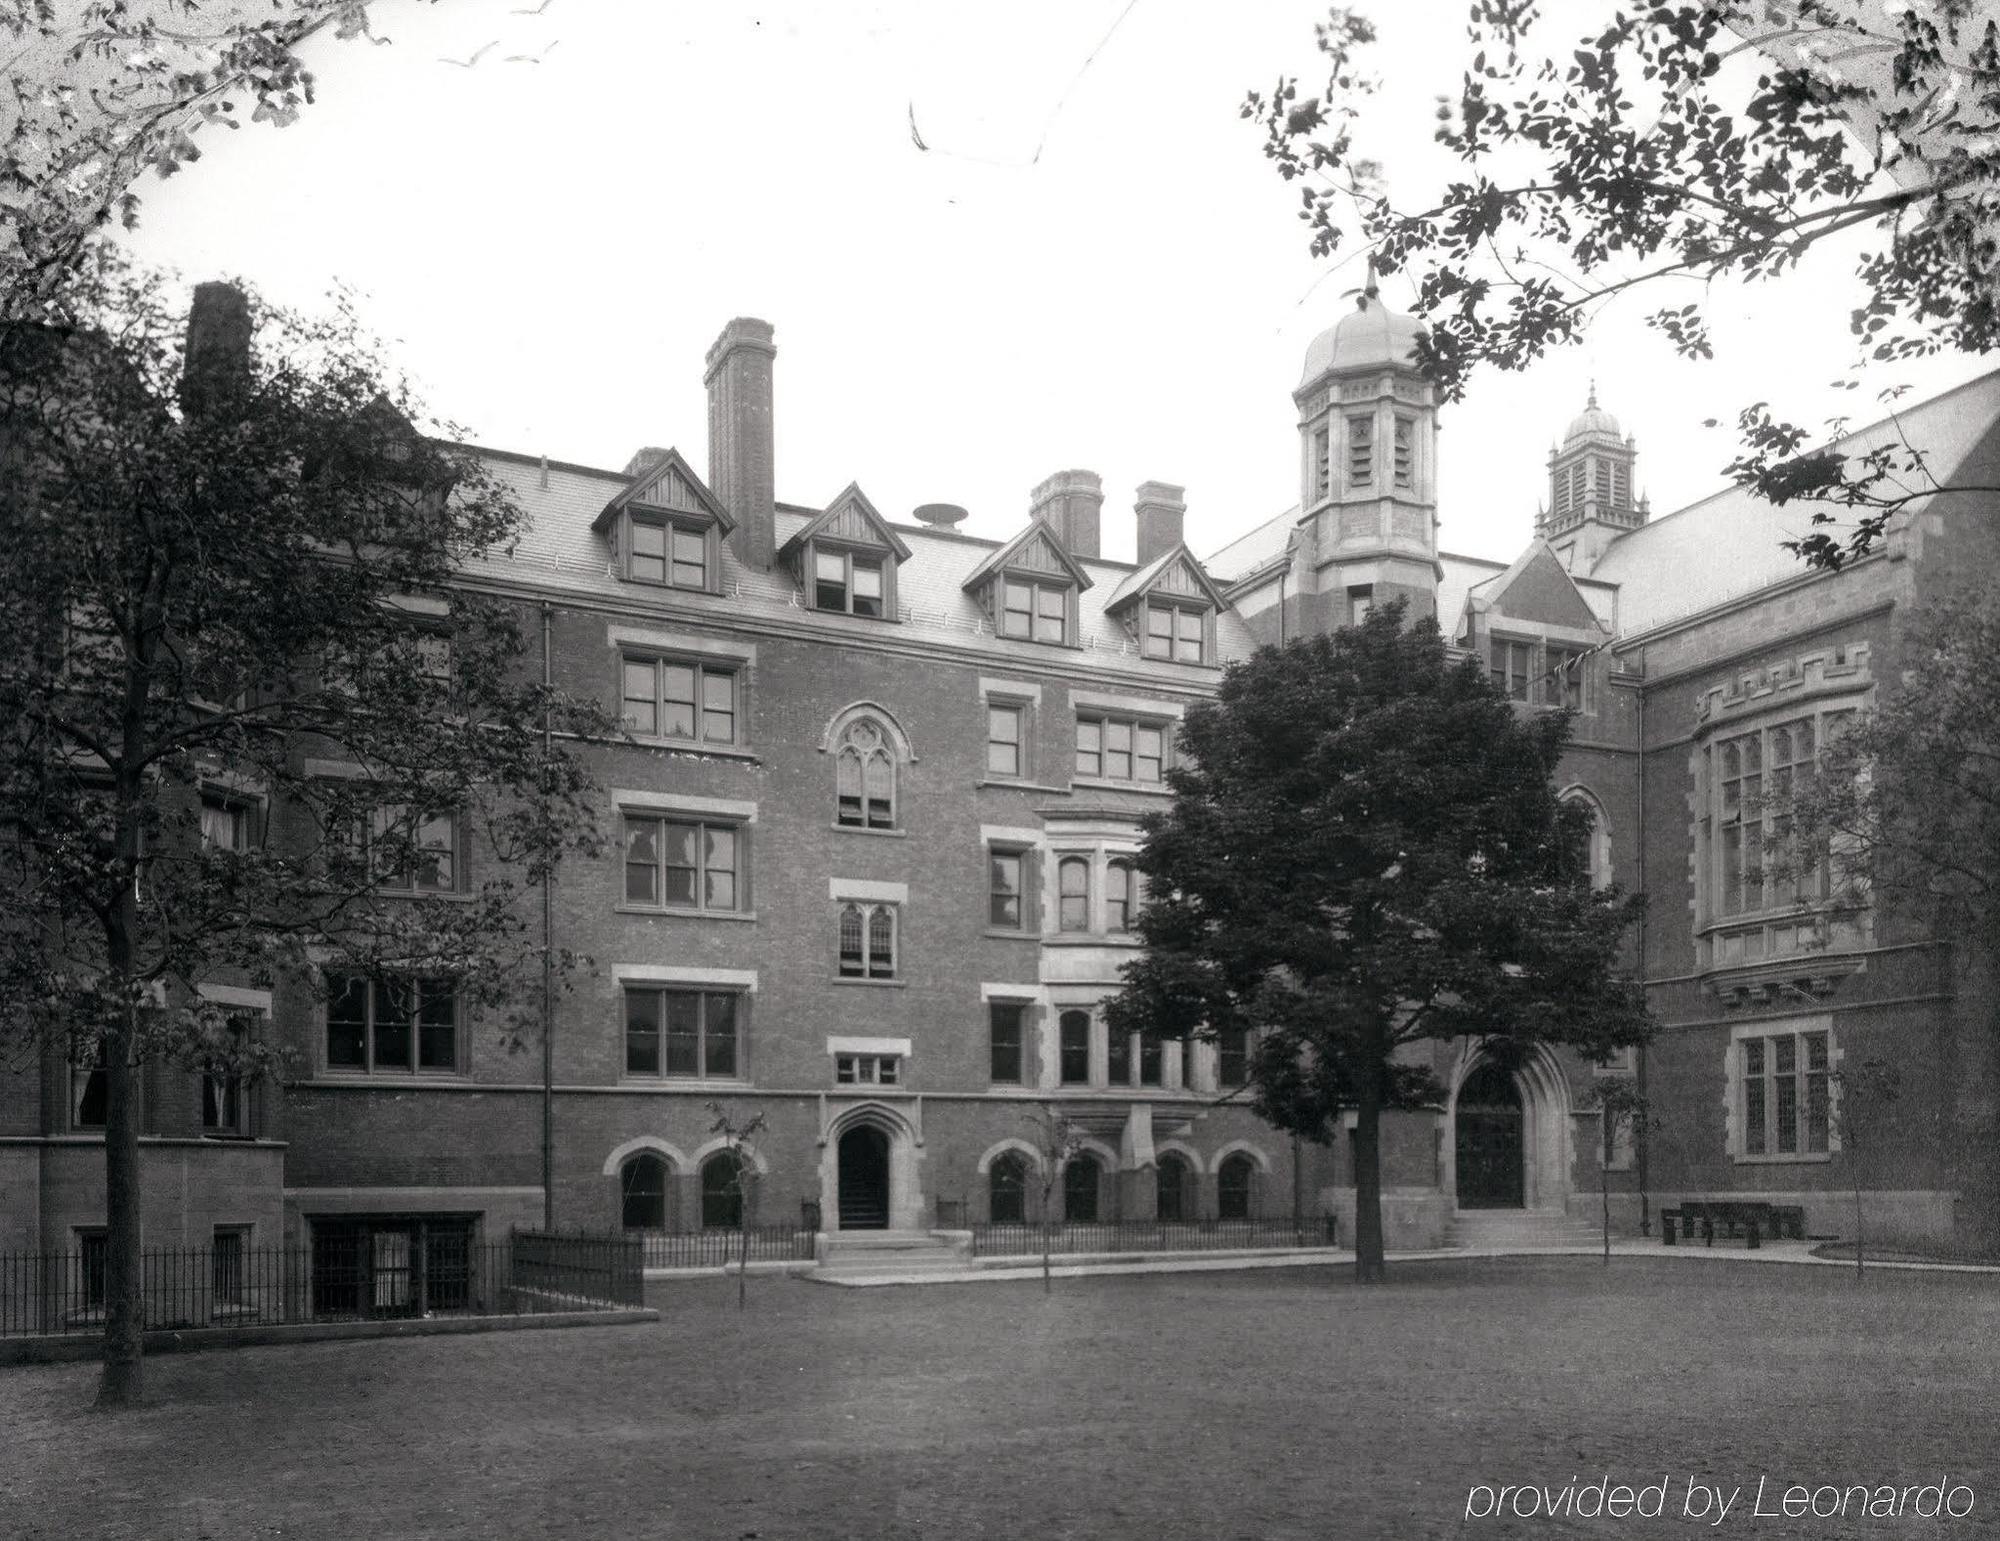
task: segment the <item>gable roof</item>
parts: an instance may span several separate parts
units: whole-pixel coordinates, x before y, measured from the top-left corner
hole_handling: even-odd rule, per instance
[[[1156,588],[1183,595],[1201,594],[1220,611],[1228,603],[1187,546],[1181,543],[1123,579],[1105,603],[1106,614],[1114,614]]]
[[[592,531],[603,532],[625,508],[634,505],[661,510],[702,513],[716,521],[725,536],[735,528],[735,521],[675,448],[669,448],[660,459],[635,473],[626,487],[614,496],[592,522]]]
[[[1548,542],[1537,538],[1505,571],[1469,589],[1467,602],[1514,619],[1558,627],[1609,631]]]
[[[802,549],[806,542],[820,535],[881,545],[893,552],[898,563],[909,560],[911,549],[890,527],[856,483],[851,483],[822,510],[782,544],[777,555],[783,560]]]
[[[1018,535],[978,565],[961,587],[973,589],[1004,569],[1068,575],[1081,591],[1092,587],[1093,581],[1077,561],[1064,547],[1052,528],[1044,520],[1035,519]]]

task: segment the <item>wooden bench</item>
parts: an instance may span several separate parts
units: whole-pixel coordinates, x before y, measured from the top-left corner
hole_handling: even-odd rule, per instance
[[[1661,1237],[1663,1245],[1675,1245],[1678,1240],[1692,1240],[1699,1224],[1704,1245],[1713,1246],[1718,1225],[1730,1239],[1742,1231],[1748,1248],[1760,1248],[1763,1237],[1805,1239],[1803,1206],[1775,1205],[1764,1201],[1733,1200],[1683,1200],[1679,1205],[1661,1209]]]

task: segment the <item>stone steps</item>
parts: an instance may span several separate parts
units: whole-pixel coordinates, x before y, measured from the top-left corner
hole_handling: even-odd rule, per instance
[[[968,1261],[950,1239],[925,1232],[870,1231],[832,1234],[828,1239],[818,1273],[908,1274],[945,1272],[963,1269]]]

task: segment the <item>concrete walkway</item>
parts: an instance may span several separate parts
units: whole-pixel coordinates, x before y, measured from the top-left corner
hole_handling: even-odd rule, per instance
[[[1051,1277],[1070,1278],[1105,1275],[1198,1272],[1352,1264],[1355,1253],[1338,1247],[1264,1252],[1058,1255],[1052,1262]],[[1664,1246],[1656,1239],[1614,1238],[1610,1247],[1613,1257],[1673,1258],[1727,1262],[1853,1268],[1853,1260],[1815,1257],[1808,1242],[1767,1242],[1754,1251],[1742,1244]],[[970,1260],[965,1268],[947,1271],[814,1274],[814,1282],[853,1288],[1031,1280],[1042,1277],[1040,1259]],[[1532,1256],[1601,1257],[1602,1242],[1589,1245],[1510,1248],[1455,1248],[1387,1253],[1392,1263]],[[1947,1273],[2000,1274],[2000,1265],[1968,1263],[1869,1261],[1867,1269]]]

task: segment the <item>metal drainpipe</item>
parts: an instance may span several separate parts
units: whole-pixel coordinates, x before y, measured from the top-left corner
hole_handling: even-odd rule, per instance
[[[552,872],[546,870],[541,884],[543,945],[542,970],[542,1174],[544,1193],[544,1230],[555,1231],[553,1181],[553,973]],[[547,765],[552,749],[552,725],[547,692],[552,688],[551,627],[551,605],[546,600],[541,603],[542,662],[545,693],[543,731],[544,772],[544,798],[548,796]]]
[[[1635,867],[1638,893],[1649,897],[1646,882],[1646,787],[1645,688],[1642,681],[1638,691],[1636,718],[1637,754],[1635,838],[1637,850]],[[1637,1179],[1640,1192],[1642,1237],[1650,1237],[1649,1148],[1650,1116],[1642,1121],[1636,1142]],[[1647,910],[1641,907],[1638,922],[1638,968],[1643,991],[1648,969],[1647,940]],[[1642,1043],[1637,1052],[1637,1091],[1643,1107],[1647,1084],[1647,1049]]]

